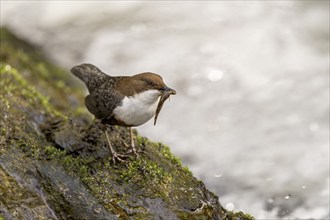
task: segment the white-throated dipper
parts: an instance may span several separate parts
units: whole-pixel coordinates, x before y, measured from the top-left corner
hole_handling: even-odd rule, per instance
[[[102,124],[107,125],[116,125],[128,127],[130,131],[130,141],[131,151],[136,154],[138,154],[134,145],[132,127],[141,125],[145,123],[155,116],[155,122],[165,100],[171,95],[176,94],[176,91],[166,86],[161,76],[157,74],[149,72],[142,73],[131,76],[110,76],[104,73],[95,66],[91,64],[82,64],[72,68],[71,72],[85,83],[90,94],[85,97],[85,104],[87,108],[96,118],[101,120]],[[105,126],[104,130],[114,163],[118,160],[123,162],[123,158],[127,156],[116,153],[112,146]]]

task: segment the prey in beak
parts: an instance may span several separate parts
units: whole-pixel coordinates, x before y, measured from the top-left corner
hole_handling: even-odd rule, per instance
[[[164,103],[170,96],[171,95],[175,95],[176,93],[176,91],[168,87],[166,87],[161,90],[160,89],[161,93],[160,98],[156,111],[154,119],[154,125],[156,125],[157,119],[162,107]]]

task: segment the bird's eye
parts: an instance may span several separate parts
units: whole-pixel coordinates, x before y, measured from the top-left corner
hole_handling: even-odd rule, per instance
[[[151,86],[155,86],[155,83],[152,81],[148,79],[144,79],[144,80],[147,84]]]

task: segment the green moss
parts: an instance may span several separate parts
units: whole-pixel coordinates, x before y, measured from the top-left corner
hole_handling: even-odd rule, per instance
[[[167,146],[161,143],[158,143],[158,151],[159,149],[161,153],[162,153],[164,157],[171,161],[172,163],[173,164],[181,166],[182,164],[181,160],[175,156],[170,152],[170,148]]]
[[[165,196],[169,185],[172,181],[172,176],[155,162],[143,157],[139,159],[130,161],[125,165],[122,164],[115,166],[106,158],[102,160],[92,161],[91,158],[75,157],[71,155],[65,155],[55,148],[51,146],[47,146],[45,152],[50,158],[58,160],[71,175],[78,177],[91,192],[108,210],[114,213],[121,213],[122,218],[129,215],[120,207],[130,207],[138,213],[138,210],[142,207],[131,207],[128,202],[132,196],[130,190],[139,188],[143,190],[143,194],[147,193],[153,197],[160,197]],[[133,188],[128,188],[128,194],[122,192],[118,193],[116,189],[111,187],[112,183],[116,185],[123,181]],[[146,217],[146,213],[141,213],[139,214],[134,214],[136,219],[138,215],[142,219]],[[147,184],[151,187],[143,189]],[[144,212],[147,210],[139,210]]]
[[[45,155],[47,159],[52,159],[61,157],[65,155],[66,155],[66,151],[59,149],[49,145],[50,146],[46,146],[44,150]]]
[[[137,141],[138,146],[142,146],[145,145],[145,144],[148,140],[146,138],[139,135],[136,135],[135,137]]]
[[[34,86],[30,85],[15,68],[12,67],[8,64],[0,63],[0,72],[1,82],[0,80],[1,91],[0,98],[8,110],[11,106],[10,102],[13,101],[17,103],[14,103],[20,105],[23,107],[31,106],[38,109],[46,110],[50,114],[56,116],[60,116],[64,118],[64,116],[52,107],[49,102],[49,98],[39,93]],[[10,97],[18,97],[14,100],[11,100]]]
[[[54,213],[60,214],[65,213],[65,215],[69,217],[74,216],[73,211],[73,207],[65,201],[63,194],[62,195],[60,191],[54,190],[54,186],[45,179],[42,180],[43,189],[46,193],[47,191],[47,196],[49,201],[53,201],[52,204],[52,209],[56,212]],[[39,216],[38,216],[39,218],[41,217]]]
[[[18,71],[18,70],[5,63],[0,63],[0,75],[1,79],[0,84],[0,109],[3,115],[0,119],[1,131],[2,135],[0,141],[2,147],[16,147],[25,153],[26,155],[35,159],[40,159],[43,153],[43,148],[40,148],[40,143],[47,143],[43,136],[39,136],[40,132],[34,118],[52,117],[67,118],[54,108],[49,102],[49,98],[39,93],[36,88],[28,83]]]
[[[90,160],[79,156],[75,157],[68,155],[60,158],[61,162],[66,170],[73,176],[79,177],[79,178],[90,191],[92,195],[96,197],[104,207],[113,213],[115,213],[124,218],[127,218],[127,213],[121,208],[119,203],[123,203],[120,205],[126,205],[126,199],[125,195],[119,194],[109,185],[110,181],[109,173],[101,170],[96,170],[92,168],[89,164]],[[102,166],[99,161],[96,165]]]
[[[24,187],[20,184],[11,176],[0,166],[0,178],[1,182],[0,187],[0,200],[1,208],[4,208],[6,210],[16,212],[15,218],[19,219],[23,219],[22,213],[16,211],[22,208],[26,209],[26,207],[30,207],[33,209],[31,213],[33,217],[37,217],[35,215],[41,214],[43,210],[42,209],[43,201],[39,198],[37,194]],[[0,219],[4,219],[4,217],[0,215]],[[22,202],[17,204],[17,200]],[[12,205],[16,203],[17,205]],[[39,207],[39,209],[35,207]]]
[[[1,27],[0,30],[1,50],[0,53],[1,61],[9,63],[11,65],[16,67],[19,71],[22,70],[26,71],[28,75],[27,76],[31,74],[33,76],[38,75],[42,79],[51,78],[56,81],[58,80],[67,81],[68,77],[67,72],[55,65],[47,61],[42,53],[39,52],[42,51],[23,40],[18,38],[12,34],[6,29]]]
[[[40,148],[38,148],[38,146],[35,142],[35,140],[31,139],[33,140],[12,140],[13,145],[16,144],[16,146],[24,152],[26,156],[31,157],[35,159],[38,159],[40,156]]]
[[[87,109],[85,108],[87,107],[82,106],[80,107],[79,107],[73,110],[71,114],[73,115],[71,116],[78,117],[86,117],[86,115],[88,116],[89,114]],[[88,117],[91,118],[92,118],[92,116]]]
[[[208,220],[211,218],[207,216],[202,212],[200,213],[195,213],[192,215],[191,213],[185,212],[178,212],[177,215],[178,213],[178,218],[181,219],[186,220],[184,219],[195,220]]]
[[[225,213],[224,220],[255,220],[255,219],[252,215],[248,214],[246,214],[240,211],[241,212],[233,212],[229,211]]]
[[[46,60],[39,50],[29,44],[14,36],[4,28],[0,28],[1,32],[0,38],[1,42],[0,58],[2,64],[7,64],[15,69],[24,79],[29,85],[33,85],[37,82],[38,91],[45,97],[52,97],[52,99],[45,100],[45,104],[49,102],[63,112],[68,112],[77,106],[68,106],[69,101],[68,98],[70,93],[70,98],[78,98],[79,100],[83,100],[83,95],[80,88],[76,85],[81,85],[73,79],[73,75]]]
[[[148,181],[160,183],[161,182],[170,182],[172,178],[170,174],[167,172],[155,162],[144,158],[139,159],[128,162],[127,169],[120,170],[122,171],[120,175],[121,178],[125,181],[130,182],[128,181],[135,182],[141,181],[145,182]]]

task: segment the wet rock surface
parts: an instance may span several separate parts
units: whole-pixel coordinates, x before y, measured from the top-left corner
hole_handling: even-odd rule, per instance
[[[253,219],[248,214],[228,212],[222,208],[216,196],[205,188],[204,184],[193,176],[170,151],[168,147],[160,143],[154,143],[143,137],[137,135],[136,143],[141,152],[140,157],[130,156],[125,163],[113,164],[104,135],[97,121],[92,121],[82,104],[83,96],[80,90],[71,81],[70,75],[47,61],[33,47],[11,35],[7,30],[1,28],[1,54],[0,109],[2,113],[0,119],[1,134],[0,139],[0,219],[192,219]],[[126,128],[110,127],[109,132],[112,143],[119,153],[128,153],[124,143],[130,142]]]

